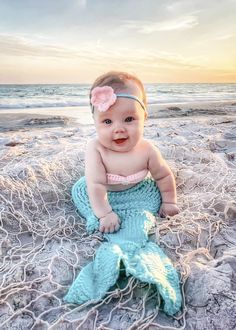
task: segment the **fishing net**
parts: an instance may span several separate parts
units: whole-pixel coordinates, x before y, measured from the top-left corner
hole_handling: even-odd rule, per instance
[[[162,310],[161,298],[152,285],[142,283],[131,277],[126,277],[122,268],[117,284],[112,287],[105,298],[92,305],[88,303],[78,306],[63,303],[62,299],[81,268],[91,261],[102,241],[100,232],[89,236],[85,230],[85,223],[77,214],[71,199],[71,186],[84,172],[84,153],[87,140],[95,135],[92,126],[65,128],[49,128],[42,130],[27,130],[15,132],[6,132],[0,136],[1,149],[0,154],[1,175],[0,180],[0,286],[1,290],[0,303],[0,319],[1,329],[179,329],[234,329],[236,316],[236,279],[234,274],[236,270],[235,253],[236,239],[234,222],[236,209],[235,138],[232,120],[209,120],[177,119],[157,121],[153,119],[146,127],[146,137],[150,139],[158,146],[170,165],[176,177],[179,203],[182,212],[174,217],[163,219],[157,218],[157,224],[151,234],[151,239],[161,246],[180,272],[184,302],[182,311],[173,318],[165,315]]]

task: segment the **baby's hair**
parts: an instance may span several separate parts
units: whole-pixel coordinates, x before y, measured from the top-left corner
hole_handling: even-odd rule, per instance
[[[90,94],[89,97],[91,101],[91,99],[91,93],[94,88],[97,87],[109,86],[113,88],[115,92],[119,92],[124,90],[127,88],[126,83],[129,79],[133,81],[138,85],[142,92],[142,100],[145,106],[147,105],[146,95],[145,90],[143,84],[139,78],[132,74],[131,74],[124,72],[114,71],[110,71],[98,77],[93,84],[90,90]]]

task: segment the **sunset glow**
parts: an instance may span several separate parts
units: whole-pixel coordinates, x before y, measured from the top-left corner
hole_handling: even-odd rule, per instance
[[[59,0],[46,1],[14,0],[0,0],[0,83],[90,83],[100,74],[109,70],[125,70],[136,74],[145,82],[236,82],[236,27],[235,23],[236,1],[228,0],[218,2],[211,0],[180,1],[152,0],[146,2],[130,0],[125,1]]]

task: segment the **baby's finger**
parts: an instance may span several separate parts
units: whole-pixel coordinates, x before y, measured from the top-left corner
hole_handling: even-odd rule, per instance
[[[115,227],[115,231],[118,231],[120,227],[120,224],[117,224]]]
[[[105,233],[109,233],[110,231],[110,227],[106,228],[105,229]]]
[[[166,217],[166,213],[162,211],[160,213],[159,211],[159,215],[161,218],[165,218]]]
[[[99,230],[99,231],[103,233],[104,231],[104,226],[100,225]]]
[[[114,227],[113,224],[110,228],[110,231],[108,232],[113,233],[114,231]]]

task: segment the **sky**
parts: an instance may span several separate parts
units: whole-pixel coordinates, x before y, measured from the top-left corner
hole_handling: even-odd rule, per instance
[[[179,83],[198,82],[202,83],[229,82],[236,82],[236,0],[114,0],[0,0],[0,84],[17,83],[91,83],[99,75],[111,70],[127,71],[136,74],[145,83]]]

